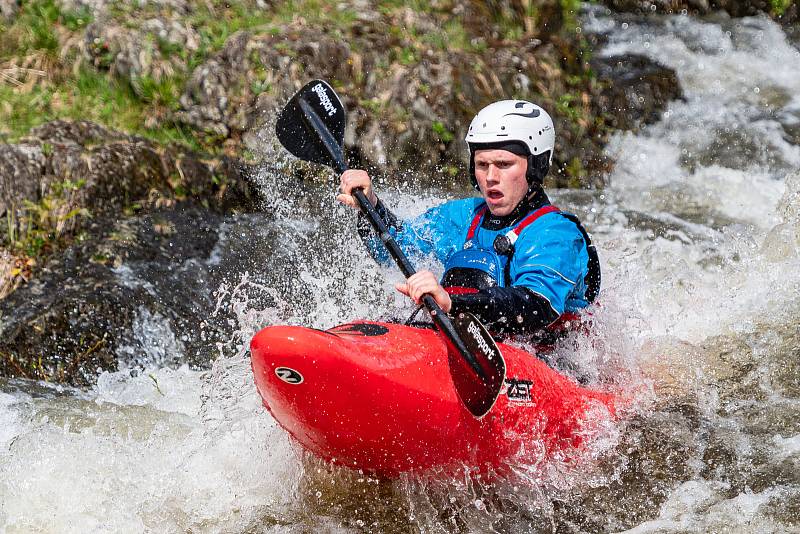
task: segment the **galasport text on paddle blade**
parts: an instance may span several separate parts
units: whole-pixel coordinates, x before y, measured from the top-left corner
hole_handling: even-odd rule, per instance
[[[340,148],[343,144],[344,134],[346,124],[346,116],[344,108],[338,96],[327,82],[320,80],[312,80],[296,93],[281,112],[276,123],[276,133],[281,144],[291,153],[298,158],[336,168],[336,162],[325,146],[314,127],[309,121],[303,107],[309,108],[323,121],[325,126]]]
[[[466,354],[458,354],[464,350],[454,346],[450,338],[445,338],[448,345],[448,360],[455,389],[459,397],[471,413],[480,419],[494,406],[506,376],[506,365],[501,353],[494,340],[477,318],[469,313],[460,313],[451,320],[466,350]],[[471,359],[480,367],[482,372],[480,377],[469,364]],[[487,391],[492,393],[487,396]]]

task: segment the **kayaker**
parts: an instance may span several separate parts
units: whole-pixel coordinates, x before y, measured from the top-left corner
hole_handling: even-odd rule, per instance
[[[430,270],[422,270],[395,288],[419,304],[422,294],[431,294],[442,309],[452,314],[462,310],[472,312],[491,330],[498,333],[525,334],[540,331],[570,317],[593,301],[600,286],[600,269],[596,251],[580,221],[552,205],[543,188],[543,181],[552,163],[555,139],[554,125],[548,113],[536,104],[520,100],[503,100],[484,107],[472,121],[465,139],[469,149],[469,177],[482,197],[450,201],[428,210],[414,220],[402,221],[391,212],[376,195],[369,176],[364,170],[348,170],[341,175],[339,201],[357,209],[356,201],[350,194],[354,188],[362,188],[406,254],[421,256],[432,254],[445,266],[441,282]],[[364,215],[359,218],[358,231],[373,257],[381,264],[390,264],[388,252],[372,231]]]

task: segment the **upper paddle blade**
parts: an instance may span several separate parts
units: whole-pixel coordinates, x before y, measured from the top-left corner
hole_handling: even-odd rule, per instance
[[[448,357],[452,379],[457,393],[464,404],[475,417],[481,418],[492,408],[502,388],[506,373],[506,366],[502,355],[494,340],[477,318],[469,313],[460,313],[452,319],[458,340],[462,341],[461,348],[448,339]],[[481,372],[477,373],[476,366]]]
[[[295,156],[301,159],[334,167],[338,164],[318,132],[319,128],[312,121],[321,121],[340,148],[343,146],[346,117],[344,108],[338,96],[327,82],[320,80],[312,80],[296,93],[281,112],[276,122],[276,133],[281,144]]]

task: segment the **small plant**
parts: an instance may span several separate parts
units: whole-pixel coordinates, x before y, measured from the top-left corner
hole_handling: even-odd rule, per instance
[[[792,4],[793,0],[769,0],[770,8],[770,12],[775,16],[779,16],[783,15],[788,7]]]
[[[51,193],[47,195],[37,202],[25,201],[23,213],[18,220],[14,214],[14,210],[8,210],[6,216],[7,240],[11,250],[20,252],[32,258],[40,256],[45,249],[53,245],[59,239],[75,230],[80,217],[89,218],[91,213],[85,208],[77,207],[77,198],[78,192],[85,184],[84,180],[73,181],[68,179],[53,184]]]
[[[434,121],[432,124],[432,129],[433,131],[443,143],[447,143],[451,142],[454,138],[454,134],[448,130],[442,122],[438,121]]]
[[[37,262],[32,258],[14,255],[4,249],[0,248],[0,301],[11,293],[21,284],[30,280],[33,268]],[[0,331],[2,326],[0,323]]]
[[[88,6],[84,5],[75,10],[62,12],[60,16],[60,21],[71,31],[76,31],[83,28],[92,22],[93,18],[91,10]]]
[[[15,215],[17,210],[9,209],[6,213],[6,234],[3,240],[7,246],[6,249],[0,248],[0,299],[14,291],[20,284],[29,280],[39,257],[58,244],[59,239],[72,233],[77,226],[78,217],[90,217],[87,209],[77,207],[77,193],[85,184],[84,180],[67,180],[53,184],[51,192],[38,202],[26,201],[20,216]]]
[[[176,110],[179,106],[179,100],[183,84],[181,79],[177,77],[165,77],[161,79],[156,79],[150,76],[144,76],[132,78],[131,84],[135,91],[144,102],[164,107],[171,110]]]
[[[410,65],[414,64],[418,62],[417,52],[414,48],[409,46],[405,46],[397,52],[397,59],[401,64],[406,65]]]
[[[571,93],[567,93],[560,96],[556,102],[556,108],[558,113],[569,118],[572,121],[576,123],[581,116],[581,110],[573,104],[580,101],[579,97]]]

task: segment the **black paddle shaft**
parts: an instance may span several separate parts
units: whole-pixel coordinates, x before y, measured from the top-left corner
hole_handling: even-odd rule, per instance
[[[390,233],[387,227],[360,187],[351,192],[356,199],[361,209],[406,278],[410,277],[416,273],[414,268]],[[488,382],[489,378],[475,358],[462,341],[449,317],[443,311],[431,295],[425,294],[422,298],[423,303],[436,324],[455,345],[457,350],[462,353],[470,366],[482,379]],[[348,170],[341,148],[329,131],[325,124],[313,108],[305,99],[300,97],[298,103],[310,127],[316,131],[333,161],[335,170],[340,174]]]

